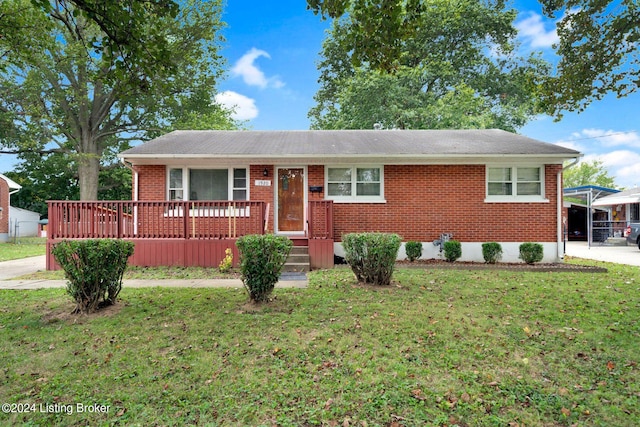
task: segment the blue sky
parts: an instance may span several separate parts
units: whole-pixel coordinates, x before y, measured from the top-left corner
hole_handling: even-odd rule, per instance
[[[313,97],[318,88],[318,71],[316,67],[325,29],[329,27],[329,21],[321,21],[319,17],[308,11],[304,0],[283,0],[276,2],[228,1],[223,18],[229,25],[224,32],[227,40],[223,54],[228,60],[229,72],[219,88],[223,96],[221,100],[237,106],[238,116],[248,120],[249,128],[257,130],[284,129],[309,129],[307,113],[314,104]],[[628,187],[640,186],[640,93],[619,99],[612,95],[592,104],[581,114],[567,113],[561,122],[555,122],[549,117],[539,117],[520,130],[521,134],[547,142],[556,143],[579,150],[587,161],[596,159],[602,161],[619,186]],[[543,18],[539,2],[518,0],[511,5],[520,12],[516,21],[523,50],[542,51],[546,59],[553,63],[558,61],[551,46],[557,39],[554,20]]]
[[[330,22],[322,20],[306,9],[306,0],[281,0],[273,2],[228,0],[222,18],[227,24],[224,34],[226,41],[221,53],[227,59],[228,72],[224,80],[220,82],[218,101],[236,106],[238,118],[246,120],[249,128],[257,130],[309,129],[308,111],[314,105],[313,97],[318,88],[317,79],[319,74],[317,67],[321,45]],[[593,103],[581,114],[567,113],[561,122],[555,122],[549,117],[539,117],[520,130],[521,134],[547,142],[556,143],[582,151],[585,160],[601,159],[619,186],[630,188],[640,185],[640,92],[621,99],[610,96],[601,101]],[[551,47],[556,38],[554,21],[543,17],[539,3],[528,0],[517,0],[511,5],[520,12],[516,21],[523,50],[542,50],[546,59],[553,63],[557,60]],[[0,171],[10,171],[15,158],[3,154],[0,160]]]

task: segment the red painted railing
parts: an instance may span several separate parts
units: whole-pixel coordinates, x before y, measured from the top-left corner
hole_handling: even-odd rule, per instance
[[[308,233],[309,239],[333,239],[333,202],[330,200],[320,200],[316,201],[309,201],[308,214]]]
[[[111,238],[178,239],[217,239],[234,238],[248,234],[264,234],[266,202],[238,201],[99,201],[89,202],[67,201],[49,201],[48,206],[48,239]]]

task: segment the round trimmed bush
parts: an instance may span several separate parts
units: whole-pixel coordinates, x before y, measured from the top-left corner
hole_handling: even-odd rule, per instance
[[[501,260],[503,251],[501,245],[495,242],[482,243],[482,252],[485,262],[490,264],[494,264]]]
[[[460,258],[462,254],[461,247],[461,242],[454,240],[449,240],[444,243],[443,247],[444,255],[445,259],[449,262],[453,262]]]
[[[542,244],[536,243],[527,242],[523,243],[519,246],[520,257],[525,263],[530,264],[534,263],[539,262],[543,259],[543,248]]]
[[[240,253],[240,269],[243,283],[252,301],[257,302],[266,302],[273,290],[292,247],[293,243],[287,237],[269,234],[265,235],[247,235],[239,238],[236,243]]]
[[[382,233],[350,233],[342,236],[342,242],[345,252],[345,260],[349,264],[357,279],[361,282],[379,285],[389,285],[390,283],[398,253],[402,240],[400,236],[396,234]]]
[[[410,262],[412,262],[421,257],[422,253],[422,243],[415,241],[409,241],[405,243],[405,249],[406,255]]]

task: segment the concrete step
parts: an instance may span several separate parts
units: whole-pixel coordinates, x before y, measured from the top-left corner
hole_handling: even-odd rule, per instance
[[[287,259],[286,263],[310,263],[309,254],[290,254],[288,258]]]
[[[293,246],[288,258],[283,268],[283,272],[306,272],[310,271],[310,261],[309,257],[308,246]]]
[[[308,246],[294,246],[291,248],[290,255],[301,254],[308,254]]]
[[[304,263],[295,263],[287,262],[283,267],[283,272],[306,272],[310,271],[310,265],[308,262]]]

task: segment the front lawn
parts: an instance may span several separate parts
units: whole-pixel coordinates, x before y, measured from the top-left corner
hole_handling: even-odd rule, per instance
[[[35,256],[44,255],[46,254],[46,238],[20,238],[17,242],[11,241],[4,243],[0,243],[0,261],[5,261]]]
[[[608,264],[609,273],[533,273],[529,272],[398,269],[391,287],[379,288],[359,286],[347,268],[311,273],[309,289],[276,289],[273,302],[260,307],[252,306],[243,289],[179,289],[157,288],[123,289],[119,305],[99,315],[71,317],[72,302],[62,289],[30,291],[0,291],[0,358],[2,362],[1,403],[15,404],[13,413],[0,413],[0,425],[69,425],[394,426],[439,425],[480,426],[587,426],[640,425],[640,376],[637,363],[640,352],[640,269]]]

